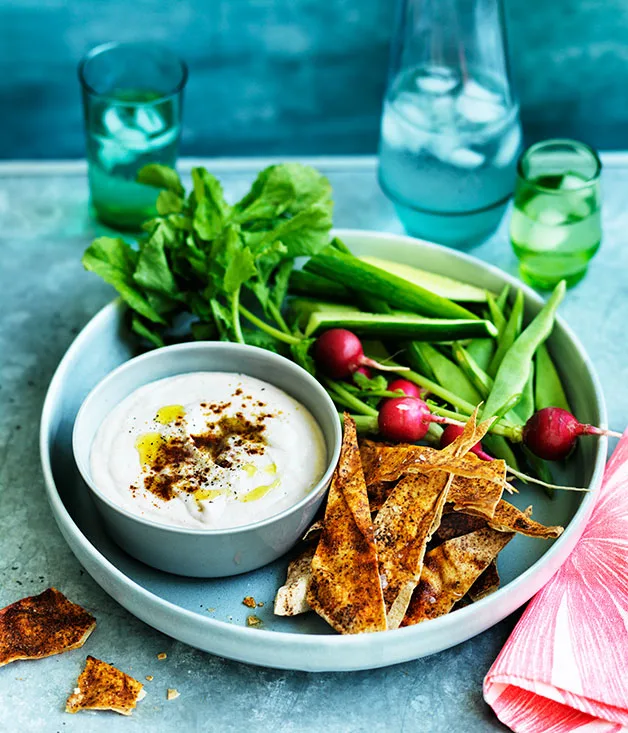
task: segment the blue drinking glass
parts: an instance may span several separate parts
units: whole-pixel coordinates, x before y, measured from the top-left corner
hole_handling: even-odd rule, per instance
[[[170,50],[154,43],[136,43],[108,43],[91,50],[79,65],[79,77],[82,87],[89,183],[92,208],[98,219],[116,229],[137,230],[145,220],[156,215],[155,205],[158,190],[135,182],[136,174],[145,164],[158,163],[175,166],[180,138],[183,93],[188,74],[186,64]]]

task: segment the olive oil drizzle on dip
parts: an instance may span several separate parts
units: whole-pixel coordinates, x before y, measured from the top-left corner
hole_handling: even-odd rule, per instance
[[[222,414],[232,403],[200,404],[208,414],[220,415],[219,419],[208,424],[208,430],[201,434],[177,434],[167,437],[155,432],[140,435],[135,441],[144,475],[143,486],[164,501],[172,500],[177,491],[193,494],[198,501],[217,497],[225,490],[205,488],[206,484],[211,481],[211,469],[213,465],[226,469],[233,468],[238,459],[233,454],[232,447],[240,448],[248,456],[264,454],[266,442],[264,438],[265,421],[275,416],[271,413],[256,414],[253,421],[246,418],[241,411],[232,416]],[[157,412],[155,421],[164,424],[173,424],[178,428],[185,428],[185,410],[180,404],[161,407]],[[238,500],[248,502],[261,498],[281,483],[276,479],[272,483],[256,487]],[[250,476],[255,475],[257,469],[252,463],[244,463],[239,466]],[[273,472],[277,468],[272,464],[266,468]],[[266,407],[265,403],[257,401],[257,407]]]
[[[137,389],[107,415],[96,434],[91,451],[92,478],[101,491],[132,512],[175,526],[218,528],[241,526],[272,516],[300,501],[313,488],[324,473],[327,455],[322,432],[309,410],[277,387],[245,375],[220,372],[196,372],[160,380]]]

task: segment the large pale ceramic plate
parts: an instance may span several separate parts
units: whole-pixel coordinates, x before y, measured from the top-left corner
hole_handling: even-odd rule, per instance
[[[272,616],[273,595],[283,579],[288,557],[247,575],[215,580],[186,579],[151,569],[126,555],[107,537],[88,491],[77,471],[71,451],[72,426],[79,406],[92,387],[110,371],[133,355],[133,343],[125,328],[122,308],[115,301],[97,314],[80,333],[64,357],[49,387],[41,421],[41,456],[49,501],[61,532],[85,569],[114,599],[146,623],[190,645],[229,658],[265,666],[312,671],[355,670],[385,666],[438,652],[464,641],[492,626],[523,604],[547,582],[576,544],[588,519],[600,485],[607,451],[606,439],[582,441],[561,478],[573,485],[590,486],[590,493],[559,492],[551,502],[535,487],[526,487],[512,500],[521,508],[534,504],[534,517],[543,523],[566,525],[566,532],[554,543],[517,536],[500,555],[499,566],[504,585],[497,593],[454,613],[416,626],[385,632],[352,636],[338,636],[313,613],[291,619]],[[463,254],[403,236],[350,230],[336,232],[356,254],[378,256],[410,264],[497,291],[507,282],[521,288],[520,284],[502,272]],[[549,343],[565,382],[571,403],[581,421],[605,426],[606,414],[601,388],[586,353],[565,324],[559,321]],[[255,612],[262,620],[262,628],[246,627],[246,616],[252,612],[241,603],[248,594],[265,604]],[[527,318],[539,310],[541,299],[525,287]]]

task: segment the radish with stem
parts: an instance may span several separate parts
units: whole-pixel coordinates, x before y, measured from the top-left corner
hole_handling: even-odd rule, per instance
[[[319,367],[327,376],[337,379],[343,379],[355,373],[360,366],[370,367],[384,371],[404,371],[404,367],[383,365],[365,356],[360,339],[353,333],[345,329],[336,328],[326,331],[317,338],[314,347],[314,357]]]
[[[573,449],[578,437],[585,435],[603,435],[621,438],[621,434],[614,431],[602,429],[591,425],[581,423],[567,410],[557,407],[546,407],[536,412],[526,423],[521,432],[521,439],[525,446],[539,458],[553,461],[565,459]]]
[[[429,428],[431,423],[449,423],[448,419],[432,414],[428,406],[423,400],[413,397],[398,397],[385,400],[381,405],[378,417],[378,424],[381,435],[388,440],[402,442],[415,442],[424,438]]]

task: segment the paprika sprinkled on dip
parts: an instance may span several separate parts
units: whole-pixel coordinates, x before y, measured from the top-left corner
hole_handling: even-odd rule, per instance
[[[295,399],[273,385],[247,375],[221,372],[194,372],[152,382],[133,392],[108,414],[95,435],[90,456],[92,477],[102,492],[121,506],[135,513],[170,525],[191,528],[221,529],[246,525],[275,515],[299,502],[320,480],[327,466],[327,455],[322,431],[311,413]]]

